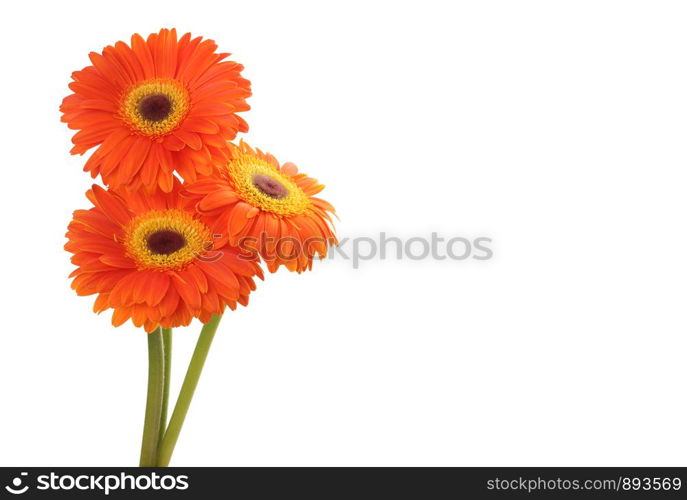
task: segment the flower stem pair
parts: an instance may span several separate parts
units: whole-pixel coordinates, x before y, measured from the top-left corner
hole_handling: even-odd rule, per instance
[[[202,328],[175,406],[168,424],[167,421],[167,410],[169,398],[169,386],[171,371],[172,329],[159,328],[148,335],[148,354],[149,362],[147,398],[140,461],[141,467],[168,466],[196,388],[213,339],[222,315],[214,315]]]

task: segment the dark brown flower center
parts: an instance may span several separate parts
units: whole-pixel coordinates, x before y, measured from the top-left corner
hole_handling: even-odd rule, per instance
[[[140,100],[138,104],[138,110],[140,114],[144,119],[155,122],[161,121],[168,117],[172,108],[172,103],[169,97],[163,94],[152,94]]]
[[[150,234],[147,238],[146,241],[148,248],[153,254],[160,255],[169,255],[179,250],[185,246],[187,242],[183,235],[171,230],[161,230]]]
[[[288,193],[286,188],[278,181],[266,175],[260,174],[255,174],[253,177],[253,183],[256,188],[264,194],[275,199],[281,199],[287,196]]]

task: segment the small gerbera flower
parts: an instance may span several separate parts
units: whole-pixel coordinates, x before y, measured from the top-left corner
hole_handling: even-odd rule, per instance
[[[327,202],[314,196],[325,188],[315,180],[299,173],[297,167],[292,163],[280,164],[274,156],[252,148],[242,141],[239,145],[230,144],[231,158],[215,175],[186,185],[182,194],[195,202],[197,210],[209,219],[213,219],[212,228],[231,244],[261,255],[271,273],[282,264],[290,270],[300,272],[311,268],[314,255],[326,256],[328,246],[338,244],[331,226],[332,220],[329,213],[334,214],[334,208]]]
[[[144,40],[138,33],[132,36],[130,46],[120,41],[104,48],[102,54],[93,52],[89,55],[92,65],[73,73],[69,87],[74,93],[66,97],[61,105],[62,119],[72,129],[80,130],[73,137],[72,154],[83,154],[91,148],[98,147],[83,168],[95,177],[100,173],[104,183],[113,188],[125,187],[131,190],[158,185],[166,193],[172,190],[174,170],[189,182],[195,180],[197,174],[210,175],[213,163],[226,161],[225,142],[248,130],[246,122],[235,113],[250,109],[245,99],[251,95],[250,82],[241,77],[242,65],[231,61],[222,61],[230,54],[216,53],[217,46],[214,41],[192,38],[189,32],[178,39],[175,30],[163,29]]]
[[[109,308],[114,309],[112,323],[117,327],[130,318],[137,327],[143,326],[149,333],[159,326],[167,328],[188,325],[195,316],[205,323],[215,314],[221,314],[226,305],[235,310],[237,302],[247,306],[249,293],[255,289],[254,276],[262,277],[262,271],[255,261],[247,260],[237,248],[213,245],[213,235],[206,221],[179,196],[180,184],[175,182],[172,192],[147,195],[123,191],[118,193],[95,186],[86,193],[94,208],[75,211],[67,233],[66,250],[74,254],[71,260],[78,268],[69,276],[74,278],[72,288],[80,295],[98,294],[93,310],[99,313]]]

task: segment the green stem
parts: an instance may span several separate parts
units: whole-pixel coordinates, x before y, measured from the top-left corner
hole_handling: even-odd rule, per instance
[[[222,315],[213,315],[209,322],[203,326],[192,357],[167,429],[159,446],[157,464],[159,466],[168,466],[196,388],[213,339]]]
[[[159,439],[161,410],[164,387],[164,350],[162,333],[160,327],[154,332],[147,334],[148,348],[148,358],[149,364],[147,398],[140,461],[140,467],[149,467],[156,465],[157,451]]]
[[[164,385],[161,412],[160,425],[159,442],[161,442],[164,435],[167,424],[167,416],[171,376],[172,340],[173,328],[162,328],[162,333],[164,349]]]

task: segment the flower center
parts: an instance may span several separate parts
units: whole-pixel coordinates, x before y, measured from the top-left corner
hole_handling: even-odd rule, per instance
[[[268,157],[263,157],[251,151],[233,151],[232,159],[227,162],[225,171],[239,198],[245,202],[261,210],[284,216],[288,216],[305,213],[311,206],[311,201],[302,188],[297,185],[293,178],[279,171],[277,164],[271,162]]]
[[[187,243],[185,237],[181,234],[177,232],[169,230],[159,230],[148,235],[146,241],[147,246],[153,255],[169,255],[183,248]]]
[[[123,96],[120,107],[120,115],[124,122],[135,132],[152,137],[158,137],[168,134],[177,128],[186,117],[190,108],[190,97],[185,87],[178,81],[171,79],[153,79],[141,82],[128,89]]]
[[[126,229],[126,237],[124,243],[127,253],[138,265],[142,269],[167,270],[176,270],[181,269],[207,251],[208,243],[212,241],[210,230],[200,221],[194,218],[194,214],[178,209],[168,209],[166,210],[153,210],[136,216],[129,224]]]
[[[163,94],[152,94],[141,99],[138,104],[138,111],[144,119],[154,122],[162,121],[168,117],[172,109],[172,103],[169,97]]]
[[[254,186],[262,193],[272,198],[278,199],[282,199],[286,197],[288,193],[287,189],[278,181],[267,175],[261,174],[254,174],[252,181]]]

